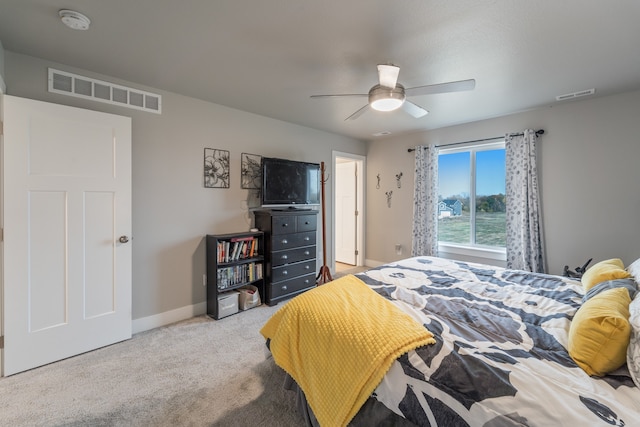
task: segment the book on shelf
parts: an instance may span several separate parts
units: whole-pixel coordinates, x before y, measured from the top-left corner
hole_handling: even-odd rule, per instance
[[[244,237],[233,238],[229,240],[219,241],[217,247],[217,263],[225,263],[237,261],[243,259],[249,259],[258,256],[259,238],[252,236]]]
[[[263,270],[262,263],[258,262],[258,263],[251,262],[251,263],[240,265],[221,268],[217,269],[217,286],[219,290],[222,290],[239,285],[243,285],[263,278]]]
[[[257,255],[257,251],[256,251],[258,239],[253,239],[251,243],[251,246],[249,252],[249,257],[253,257],[255,253],[256,257]]]
[[[235,261],[237,258],[237,256],[239,248],[239,244],[236,240],[236,242],[233,242],[233,249],[231,253],[230,260],[231,261]]]

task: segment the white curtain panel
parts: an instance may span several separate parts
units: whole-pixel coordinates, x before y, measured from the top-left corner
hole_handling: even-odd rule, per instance
[[[539,272],[546,272],[542,232],[542,224],[536,160],[536,146],[537,136],[534,130],[529,129],[520,134],[507,134],[505,138],[506,166],[506,251],[508,268]]]
[[[418,146],[415,150],[415,165],[414,198],[412,255],[413,256],[437,256],[437,215],[438,193],[438,149],[434,144],[427,146]]]

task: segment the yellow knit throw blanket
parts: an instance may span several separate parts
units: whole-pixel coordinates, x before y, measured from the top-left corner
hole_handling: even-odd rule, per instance
[[[355,276],[349,275],[333,281],[297,296],[288,302],[271,317],[259,332],[270,341],[270,349],[277,365],[283,368],[297,383],[304,393],[312,410],[322,426],[343,426],[349,422],[375,389],[397,357],[420,346],[435,343],[432,333],[389,301],[378,294]]]

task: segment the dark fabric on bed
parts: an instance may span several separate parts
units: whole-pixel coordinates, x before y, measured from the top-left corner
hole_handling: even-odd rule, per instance
[[[358,413],[351,421],[348,425],[351,427],[414,427],[420,424],[415,424],[404,418],[394,413],[374,398],[369,398],[360,409]],[[285,376],[284,389],[293,391],[296,395],[296,407],[303,418],[307,427],[320,427],[320,425],[307,403],[304,393],[292,378],[288,374]]]
[[[634,298],[637,291],[637,285],[634,279],[616,279],[603,282],[598,284],[594,286],[586,292],[582,299],[583,304],[590,299],[604,291],[616,288],[626,288],[629,292],[630,300]]]

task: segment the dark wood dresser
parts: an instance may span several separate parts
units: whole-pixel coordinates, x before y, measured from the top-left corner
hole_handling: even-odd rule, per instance
[[[316,261],[317,211],[300,209],[285,209],[281,210],[254,210],[255,220],[255,226],[264,233],[265,247],[264,251],[265,261],[265,301],[267,305],[272,305],[315,287]]]

